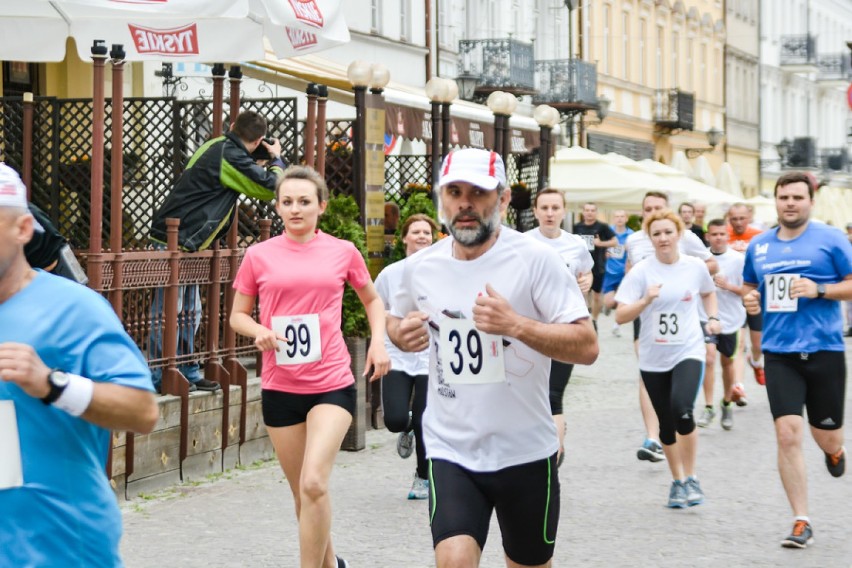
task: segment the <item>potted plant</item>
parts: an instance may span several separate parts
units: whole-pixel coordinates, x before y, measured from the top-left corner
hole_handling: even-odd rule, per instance
[[[370,328],[366,313],[357,295],[351,286],[346,286],[343,297],[341,328],[351,359],[351,369],[356,381],[357,396],[355,418],[341,446],[345,450],[360,450],[365,448],[366,416],[366,380],[363,376],[367,346],[367,339],[370,334]],[[330,197],[324,214],[320,217],[318,228],[331,236],[352,242],[366,259],[366,233],[360,222],[360,212],[354,199],[347,195],[335,195]]]

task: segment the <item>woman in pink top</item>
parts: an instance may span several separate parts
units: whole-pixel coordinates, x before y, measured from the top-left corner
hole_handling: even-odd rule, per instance
[[[335,457],[351,423],[356,405],[356,392],[350,366],[350,358],[341,333],[342,295],[347,282],[355,289],[366,310],[373,338],[385,337],[385,308],[373,285],[362,255],[354,245],[317,230],[318,219],[327,206],[328,189],[322,177],[310,167],[290,166],[276,184],[276,210],[285,224],[284,234],[249,247],[233,283],[236,291],[230,324],[240,334],[254,338],[256,347],[263,352],[262,391],[262,415],[283,471],[292,490],[300,526],[301,567],[345,568],[348,564],[334,554],[330,538],[331,513],[328,484]],[[372,366],[371,381],[389,372],[390,360],[382,341],[372,341],[366,357],[365,375]],[[259,322],[251,318],[256,298],[259,298]]]

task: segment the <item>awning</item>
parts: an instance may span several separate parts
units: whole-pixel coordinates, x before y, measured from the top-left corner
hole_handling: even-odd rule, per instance
[[[312,82],[329,86],[331,99],[344,104],[354,105],[354,99],[344,65],[318,56],[309,55],[278,60],[268,53],[266,60],[255,62],[244,69],[247,75],[257,76],[255,69],[270,71],[270,74],[261,74],[264,80],[294,87],[291,81],[281,80],[281,76],[294,77],[305,83]],[[386,133],[407,138],[427,141],[431,140],[431,103],[423,89],[392,82],[384,90],[386,105]],[[451,145],[491,148],[494,142],[493,114],[487,106],[458,100],[451,105]],[[539,147],[540,128],[533,118],[524,116],[512,116],[509,123],[512,130],[511,153],[524,153],[532,151]]]

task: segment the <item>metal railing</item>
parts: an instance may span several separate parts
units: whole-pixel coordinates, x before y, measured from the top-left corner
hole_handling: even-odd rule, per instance
[[[844,53],[840,53],[822,54],[818,56],[817,64],[818,70],[817,81],[837,81],[848,82],[852,77],[852,61],[849,53]]]
[[[842,171],[851,171],[848,149],[844,147],[837,148],[823,148],[819,150],[820,160],[821,166],[823,170]]]
[[[805,35],[789,35],[781,36],[780,43],[780,65],[817,65],[816,37],[809,34]]]
[[[654,121],[658,127],[671,129],[694,130],[694,95],[675,89],[660,89],[655,91]]]
[[[596,64],[578,59],[564,59],[560,60],[535,60],[536,86],[537,94],[533,96],[533,103],[538,104],[571,103],[581,106],[594,107],[597,103],[597,75]]]
[[[459,72],[475,74],[481,78],[476,91],[486,91],[502,90],[518,94],[531,94],[535,92],[535,66],[533,45],[509,38],[500,39],[460,40],[459,45]]]

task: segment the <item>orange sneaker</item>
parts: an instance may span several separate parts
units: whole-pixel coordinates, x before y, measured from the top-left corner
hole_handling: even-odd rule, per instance
[[[756,382],[760,385],[765,386],[766,381],[764,369],[762,361],[759,363],[755,363],[752,358],[750,353],[747,359],[754,372]]]
[[[744,387],[741,383],[736,383],[732,389],[731,401],[735,403],[738,406],[743,407],[747,405],[748,403],[745,392]]]

